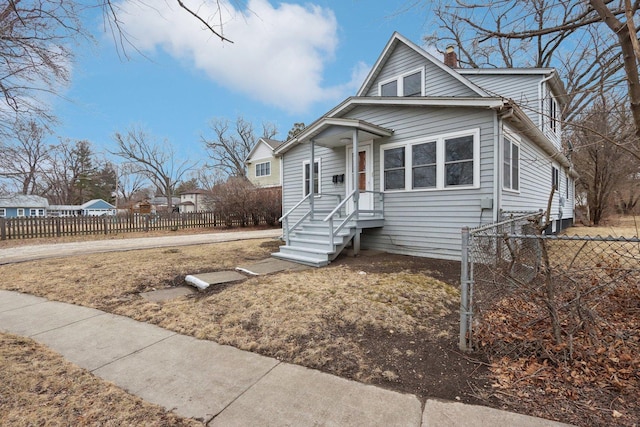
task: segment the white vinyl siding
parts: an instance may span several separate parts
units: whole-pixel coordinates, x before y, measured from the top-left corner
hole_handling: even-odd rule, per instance
[[[382,145],[380,157],[383,159],[384,169],[381,174],[381,186],[385,191],[410,190],[468,188],[477,188],[479,184],[480,169],[479,164],[479,129],[473,129],[449,134],[433,136],[414,141]]]

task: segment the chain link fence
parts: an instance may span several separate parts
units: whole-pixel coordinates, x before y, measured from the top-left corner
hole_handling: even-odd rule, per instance
[[[589,343],[596,346],[608,337],[624,339],[631,335],[637,340],[637,331],[625,330],[624,316],[640,316],[640,238],[630,238],[542,235],[542,212],[512,216],[504,221],[472,229],[462,229],[462,240],[460,348],[468,351],[479,347],[488,348],[496,355],[508,355],[549,353],[549,349],[570,359],[576,343]]]

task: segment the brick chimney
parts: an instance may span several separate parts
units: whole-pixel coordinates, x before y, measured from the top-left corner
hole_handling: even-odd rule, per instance
[[[452,45],[448,45],[445,52],[444,57],[444,64],[450,67],[451,68],[458,68],[458,63],[457,56],[455,52],[455,47]]]

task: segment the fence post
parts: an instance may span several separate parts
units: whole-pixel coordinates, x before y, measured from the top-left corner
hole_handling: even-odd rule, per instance
[[[0,218],[0,240],[6,240],[6,219],[4,218]]]
[[[471,282],[469,275],[469,246],[470,234],[469,227],[463,227],[461,233],[462,233],[461,256],[461,293],[460,316],[460,325],[459,348],[462,351],[470,351],[468,336],[470,334],[469,325],[470,327],[469,317],[471,310],[469,298]]]

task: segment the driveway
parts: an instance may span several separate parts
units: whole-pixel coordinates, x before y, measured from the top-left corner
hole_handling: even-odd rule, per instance
[[[251,239],[278,238],[282,233],[282,229],[270,229],[266,230],[245,231],[187,235],[183,235],[156,237],[89,241],[36,245],[22,246],[0,249],[0,265],[49,258],[55,258],[94,253],[112,252],[167,247],[197,245]]]

